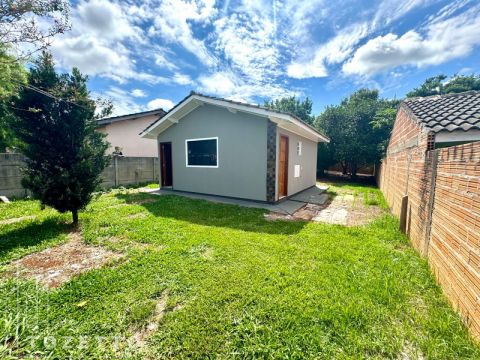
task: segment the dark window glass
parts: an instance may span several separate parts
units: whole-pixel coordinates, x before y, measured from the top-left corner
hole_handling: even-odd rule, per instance
[[[217,139],[210,139],[208,140],[191,140],[187,141],[187,147],[188,165],[193,166],[217,166]]]

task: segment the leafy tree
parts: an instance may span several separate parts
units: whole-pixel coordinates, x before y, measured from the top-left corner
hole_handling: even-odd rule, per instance
[[[443,89],[443,94],[452,93],[456,93],[463,92],[471,90],[480,90],[480,75],[467,75],[469,76],[461,75],[454,75],[451,79],[444,84]]]
[[[0,0],[0,44],[17,48],[20,56],[27,57],[35,52],[46,48],[50,43],[53,37],[57,34],[63,33],[70,28],[69,19],[69,2],[66,0]],[[24,51],[19,50],[18,45],[23,45]]]
[[[381,158],[385,155],[388,145],[391,133],[396,117],[399,101],[392,100],[392,101],[386,103],[377,111],[371,124],[374,131],[378,140],[377,148]]]
[[[312,114],[312,107],[313,103],[308,97],[302,101],[294,96],[290,97],[286,97],[279,99],[269,101],[271,102],[266,101],[264,104],[265,107],[276,110],[293,114],[308,124],[313,124],[315,118]]]
[[[15,61],[13,57],[7,53],[6,49],[0,45],[0,152],[5,152],[7,148],[11,148],[15,147],[15,138],[8,127],[8,123],[13,121],[12,105],[11,103],[14,98],[18,97],[20,86],[26,82],[26,77],[27,73],[23,65]]]
[[[399,101],[380,99],[378,90],[360,89],[342,101],[339,105],[327,107],[325,111],[317,118],[316,126],[330,137],[329,150],[327,156],[331,162],[339,163],[342,167],[344,174],[350,174],[355,178],[359,167],[372,164],[380,160],[383,154],[384,148],[389,136],[395,118],[394,113]]]
[[[20,149],[27,158],[27,164],[22,185],[32,191],[33,196],[45,205],[51,206],[61,212],[71,211],[74,224],[78,223],[78,212],[90,202],[93,192],[100,182],[99,175],[108,163],[109,159],[105,154],[108,146],[103,134],[95,131],[95,117],[96,103],[90,97],[87,87],[88,78],[74,68],[71,74],[56,74],[52,56],[45,52],[33,64],[28,77],[28,85],[21,90],[19,98],[15,105],[17,118],[12,127],[17,137],[21,140]]]
[[[452,93],[457,93],[472,90],[480,90],[480,76],[476,75],[453,75],[450,79],[445,75],[441,74],[436,76],[428,78],[425,81],[420,87],[416,88],[407,94],[407,97],[422,97],[434,95],[438,95]]]

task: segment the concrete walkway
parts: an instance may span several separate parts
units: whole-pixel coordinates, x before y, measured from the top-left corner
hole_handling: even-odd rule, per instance
[[[324,189],[317,187],[305,190],[309,194],[302,197],[300,193],[295,196],[298,200],[288,199],[276,204],[271,204],[253,201],[210,195],[199,194],[165,189],[146,189],[143,191],[156,195],[168,195],[166,194],[182,196],[195,199],[200,199],[212,202],[242,206],[244,207],[259,208],[265,209],[270,211],[288,215],[294,214],[299,209],[306,205],[307,201],[302,201],[299,199],[307,199],[316,194],[317,195],[324,191]]]

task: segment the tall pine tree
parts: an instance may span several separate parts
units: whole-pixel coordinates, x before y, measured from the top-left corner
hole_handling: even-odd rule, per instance
[[[54,208],[61,212],[72,211],[73,223],[78,224],[78,211],[82,209],[90,202],[93,192],[100,182],[100,174],[107,165],[110,158],[104,154],[109,146],[103,135],[95,130],[95,101],[91,99],[87,87],[88,78],[75,69],[69,74],[56,74],[52,56],[45,52],[34,62],[28,77],[28,85],[23,88],[16,104],[17,120],[11,125],[20,143],[20,150],[28,158],[22,185],[31,191],[34,197],[43,204]]]

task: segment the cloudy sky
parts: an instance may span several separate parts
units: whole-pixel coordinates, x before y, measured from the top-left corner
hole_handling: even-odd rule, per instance
[[[113,98],[116,115],[161,107],[167,110],[193,90],[212,95],[261,104],[266,99],[289,95],[308,96],[314,101],[314,113],[320,113],[326,105],[334,104],[359,87],[378,88],[385,97],[401,97],[427,77],[441,73],[449,75],[456,73],[468,74],[480,72],[480,0],[466,0],[351,0],[238,0],[145,0],[82,0],[72,2],[72,30],[54,41],[52,49],[58,65],[62,70],[70,70],[74,65],[91,77],[90,86],[93,93]]]

